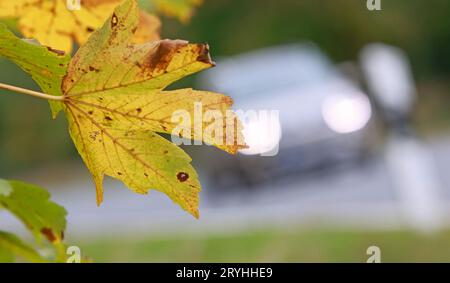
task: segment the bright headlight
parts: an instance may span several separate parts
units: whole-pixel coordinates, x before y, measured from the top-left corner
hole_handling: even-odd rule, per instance
[[[342,94],[333,94],[325,99],[322,105],[322,116],[327,126],[334,131],[341,134],[354,132],[364,128],[370,119],[372,112],[370,102],[366,95],[358,92]]]

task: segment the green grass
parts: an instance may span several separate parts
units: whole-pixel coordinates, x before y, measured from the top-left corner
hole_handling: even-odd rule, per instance
[[[114,239],[102,239],[79,243],[83,253],[89,256],[96,262],[365,262],[368,257],[365,252],[369,246],[375,245],[381,248],[381,257],[383,262],[450,262],[450,231],[428,236],[407,231],[387,232],[367,232],[324,230],[297,231],[285,233],[268,230],[226,235],[183,236],[151,237],[139,240],[132,240],[128,238]]]

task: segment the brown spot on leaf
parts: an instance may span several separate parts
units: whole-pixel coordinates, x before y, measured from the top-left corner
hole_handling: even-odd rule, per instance
[[[92,71],[99,72],[99,69],[96,68],[92,66],[89,66],[89,69],[92,73]]]
[[[197,44],[196,46],[198,54],[197,60],[198,62],[202,62],[206,64],[209,64],[214,66],[215,64],[211,59],[209,51],[209,45],[205,44]]]
[[[184,47],[188,45],[188,41],[178,40],[163,40],[158,43],[158,45],[144,58],[144,62],[141,62],[141,69],[145,72],[153,73],[155,71],[161,71],[166,69],[170,63],[175,53]]]
[[[46,47],[48,51],[52,52],[58,55],[59,56],[64,56],[65,54],[65,52],[63,51],[54,49],[50,47]]]
[[[42,227],[41,232],[50,242],[55,242],[57,238],[56,237],[53,231],[51,230],[53,229],[47,228],[43,228]]]
[[[120,177],[122,174],[121,172],[117,172],[117,173]]]
[[[189,175],[187,173],[183,172],[179,172],[177,175],[177,179],[181,182],[184,182],[188,180],[189,179]]]
[[[91,27],[87,27],[86,30],[88,32],[93,32],[95,29]]]
[[[141,114],[142,110],[141,108],[137,108],[136,110],[139,114],[140,112]]]
[[[145,178],[146,177],[148,177],[150,176],[146,173],[144,173]]]
[[[100,133],[101,132],[96,131],[92,131],[94,132],[90,132],[89,137],[94,141],[96,141],[97,137]]]
[[[105,120],[110,121],[114,120],[110,117],[108,116],[107,116],[105,116]]]

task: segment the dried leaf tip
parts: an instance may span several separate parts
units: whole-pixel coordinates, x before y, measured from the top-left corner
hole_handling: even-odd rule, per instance
[[[214,66],[217,64],[213,61],[212,60],[210,54],[210,49],[208,44],[198,44],[199,51],[199,55],[197,59],[197,61],[202,62],[206,64],[208,64],[212,66]]]

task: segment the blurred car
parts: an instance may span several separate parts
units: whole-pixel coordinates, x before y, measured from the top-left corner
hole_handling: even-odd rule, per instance
[[[219,61],[216,68],[203,73],[199,78],[199,87],[229,95],[235,100],[234,107],[244,124],[244,135],[249,148],[241,151],[238,156],[230,156],[216,150],[207,150],[197,165],[208,171],[207,178],[213,182],[214,186],[208,186],[208,179],[203,181],[209,189],[228,190],[245,187],[254,188],[277,179],[322,171],[355,163],[364,158],[368,145],[365,141],[369,132],[367,125],[371,122],[372,108],[368,96],[354,83],[345,77],[323,53],[313,44],[306,43],[276,47],[255,51]],[[253,118],[246,114],[252,112],[262,114]]]

